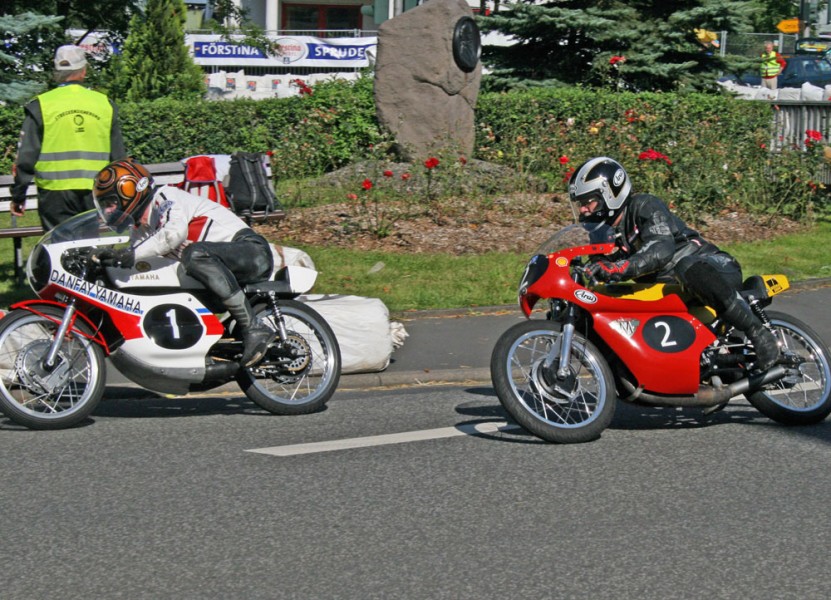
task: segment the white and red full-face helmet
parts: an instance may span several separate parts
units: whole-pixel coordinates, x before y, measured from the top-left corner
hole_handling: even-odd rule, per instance
[[[607,157],[596,157],[584,162],[571,176],[568,187],[570,199],[582,205],[590,204],[594,200],[598,201],[597,207],[589,214],[581,214],[580,222],[603,222],[610,223],[625,206],[631,191],[631,182],[625,169],[616,161]]]
[[[93,197],[100,213],[108,225],[120,230],[131,224],[137,224],[153,196],[153,178],[147,169],[129,157],[128,159],[114,161],[102,169],[95,177],[93,191]]]

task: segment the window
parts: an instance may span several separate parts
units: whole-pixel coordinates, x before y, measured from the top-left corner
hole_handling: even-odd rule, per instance
[[[282,29],[287,30],[313,32],[327,30],[349,30],[360,29],[361,14],[359,5],[346,6],[342,5],[315,5],[283,4],[283,20]]]

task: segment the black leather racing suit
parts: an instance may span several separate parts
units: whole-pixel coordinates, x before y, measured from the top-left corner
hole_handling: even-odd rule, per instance
[[[673,214],[660,198],[647,194],[636,194],[631,197],[620,222],[614,229],[615,240],[620,250],[618,258],[629,259],[634,279],[647,282],[669,282],[676,281],[702,302],[712,307],[720,314],[725,310],[741,287],[743,279],[740,265],[732,256],[702,238],[698,232],[688,227],[680,218]]]

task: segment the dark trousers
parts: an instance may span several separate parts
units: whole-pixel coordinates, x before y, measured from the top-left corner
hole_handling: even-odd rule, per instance
[[[49,231],[65,220],[80,213],[95,208],[92,196],[91,190],[49,190],[38,188],[38,213],[43,229]]]
[[[203,284],[224,302],[241,289],[240,285],[268,279],[273,268],[273,257],[268,241],[248,228],[239,232],[231,242],[196,242],[187,246],[182,255],[182,260],[186,273]]]

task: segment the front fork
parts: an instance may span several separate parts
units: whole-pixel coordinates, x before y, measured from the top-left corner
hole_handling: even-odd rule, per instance
[[[544,363],[545,368],[550,371],[556,360],[557,362],[557,368],[556,372],[557,378],[561,380],[566,378],[570,372],[569,367],[571,356],[572,343],[576,329],[576,308],[570,303],[563,319],[561,334],[559,338],[559,344],[552,344]]]
[[[72,326],[75,319],[76,307],[75,305],[76,301],[73,297],[67,305],[62,319],[58,329],[52,342],[48,353],[43,362],[43,365],[46,371],[52,371],[55,367],[57,363],[57,358],[61,348],[63,340],[67,332]]]

